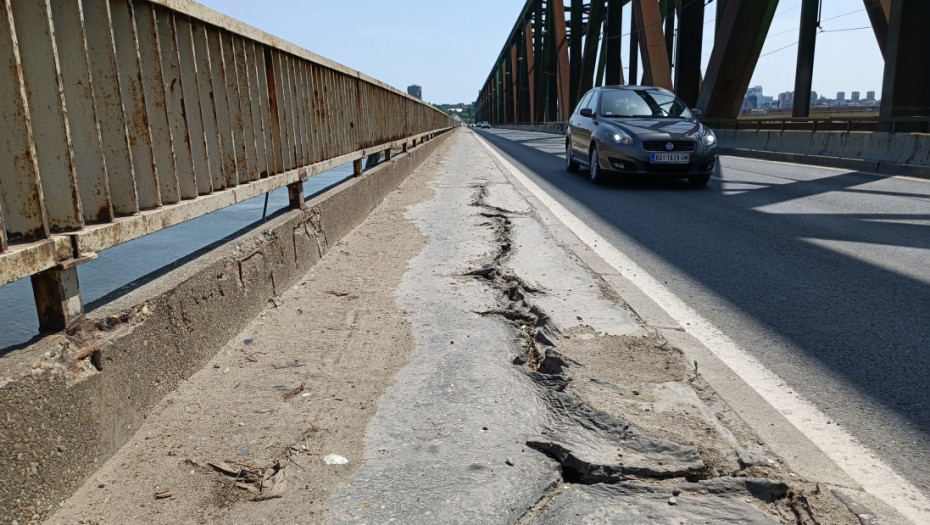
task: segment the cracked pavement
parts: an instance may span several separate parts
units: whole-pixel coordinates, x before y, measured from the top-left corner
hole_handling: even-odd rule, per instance
[[[155,410],[135,436],[48,521],[54,523],[147,522],[384,523],[695,523],[702,522],[859,524],[871,519],[852,492],[800,480],[747,429],[673,347],[640,319],[613,289],[546,228],[535,209],[470,131],[456,133],[355,231],[337,244],[303,280]],[[232,486],[233,479],[206,466],[221,460],[227,464],[274,465],[283,474],[277,498],[254,502]],[[282,401],[280,387],[298,386],[299,396]],[[331,453],[345,457],[346,463],[330,464]],[[151,500],[168,489],[173,497]]]

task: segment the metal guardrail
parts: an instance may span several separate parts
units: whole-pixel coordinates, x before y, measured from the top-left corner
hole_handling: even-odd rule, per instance
[[[850,132],[857,131],[872,132],[876,131],[903,132],[913,132],[913,127],[918,126],[925,129],[930,121],[930,117],[917,116],[913,117],[890,117],[868,116],[845,117],[831,116],[815,116],[806,117],[784,117],[780,116],[762,117],[749,117],[723,120],[715,119],[705,119],[704,123],[716,129],[752,130],[757,131],[767,130],[786,131],[837,131]]]
[[[393,88],[188,0],[0,0],[0,255],[0,286],[31,275],[43,329],[57,329],[82,311],[75,267],[105,249],[284,186],[290,186],[292,207],[303,205],[301,182],[316,173],[347,162],[357,162],[369,154],[407,145],[453,127],[454,122],[441,112]]]

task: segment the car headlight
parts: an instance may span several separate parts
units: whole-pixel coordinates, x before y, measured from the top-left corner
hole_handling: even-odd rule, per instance
[[[611,141],[617,144],[626,145],[632,145],[633,141],[630,136],[620,131],[616,131],[612,132],[608,132],[608,136]]]
[[[702,126],[701,131],[701,141],[702,145],[707,146],[712,146],[716,144],[716,139],[715,135],[711,129]]]

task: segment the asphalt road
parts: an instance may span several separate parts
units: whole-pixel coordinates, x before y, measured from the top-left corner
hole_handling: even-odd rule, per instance
[[[616,181],[601,187],[589,183],[586,170],[574,174],[564,171],[564,140],[561,136],[493,129],[479,133],[543,189],[784,380],[787,385],[818,408],[926,494],[930,494],[930,181],[721,156],[717,172],[707,187],[694,189],[684,181]]]

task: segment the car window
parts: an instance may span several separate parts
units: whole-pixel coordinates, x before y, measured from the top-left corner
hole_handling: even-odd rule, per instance
[[[590,94],[591,95],[587,102],[586,107],[590,108],[593,112],[596,108],[598,96],[597,98],[597,92],[595,91],[591,91]]]
[[[590,91],[586,93],[578,104],[576,110],[576,114],[580,114],[581,109],[588,107],[587,104],[592,98],[594,91]]]
[[[605,91],[601,101],[601,115],[607,117],[687,118],[694,118],[686,105],[672,93],[644,89],[642,90],[621,90]]]

